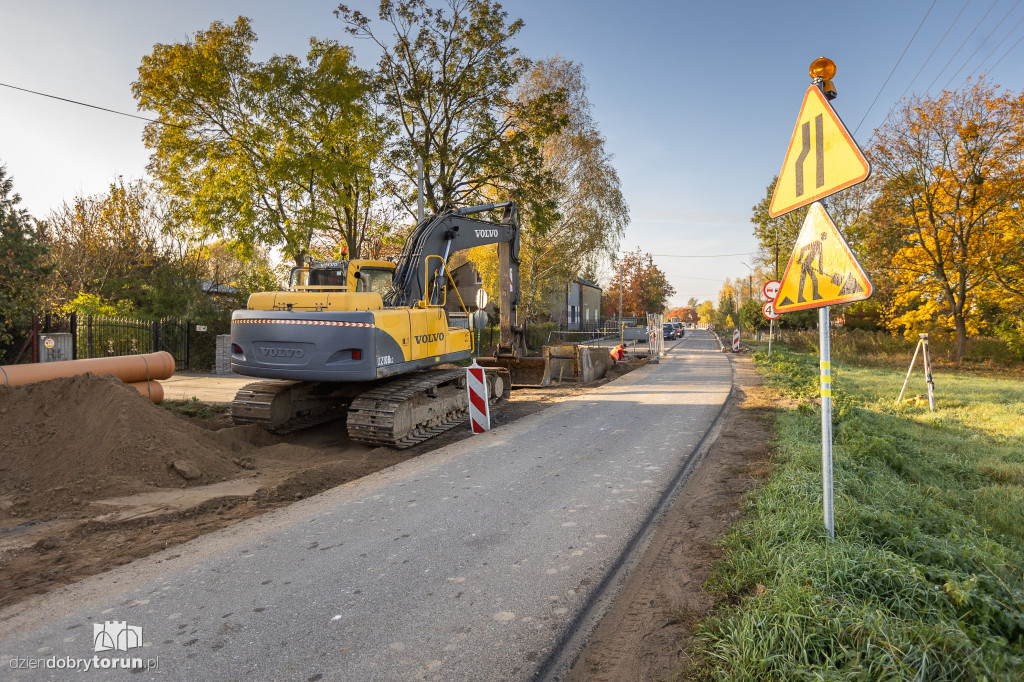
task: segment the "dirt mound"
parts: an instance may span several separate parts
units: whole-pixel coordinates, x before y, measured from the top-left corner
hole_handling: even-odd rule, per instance
[[[19,516],[30,511],[74,507],[92,499],[132,494],[151,486],[172,487],[210,483],[238,475],[237,451],[226,438],[202,429],[156,405],[114,377],[88,374],[13,387],[0,386],[0,511]]]

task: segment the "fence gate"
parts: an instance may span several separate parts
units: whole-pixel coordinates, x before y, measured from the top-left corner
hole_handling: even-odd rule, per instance
[[[154,337],[153,351],[168,351],[175,359],[175,370],[181,370],[189,368],[189,337],[190,325],[188,321],[175,318],[165,318],[153,323]]]

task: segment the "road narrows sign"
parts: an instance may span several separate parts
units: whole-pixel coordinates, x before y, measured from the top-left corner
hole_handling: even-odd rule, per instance
[[[795,247],[785,271],[773,307],[776,313],[786,313],[867,299],[873,294],[873,286],[848,245],[821,204],[816,201],[810,208],[797,239]]]
[[[769,208],[769,216],[777,217],[865,180],[870,173],[870,165],[840,119],[816,85],[811,85],[806,92],[786,156]]]

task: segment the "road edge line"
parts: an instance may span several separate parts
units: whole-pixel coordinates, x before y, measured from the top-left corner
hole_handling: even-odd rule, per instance
[[[584,607],[580,610],[560,637],[552,651],[535,671],[534,680],[562,680],[572,669],[586,645],[623,586],[630,570],[639,563],[652,538],[657,526],[677,499],[694,471],[703,460],[721,433],[725,414],[731,406],[736,393],[736,366],[730,354],[731,385],[729,393],[717,412],[711,425],[691,452],[670,484],[637,530],[626,544],[625,549],[587,598]]]

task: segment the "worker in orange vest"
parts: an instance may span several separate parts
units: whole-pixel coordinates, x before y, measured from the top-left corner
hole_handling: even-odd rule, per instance
[[[619,362],[623,360],[624,356],[624,346],[620,343],[609,352],[615,362]]]

